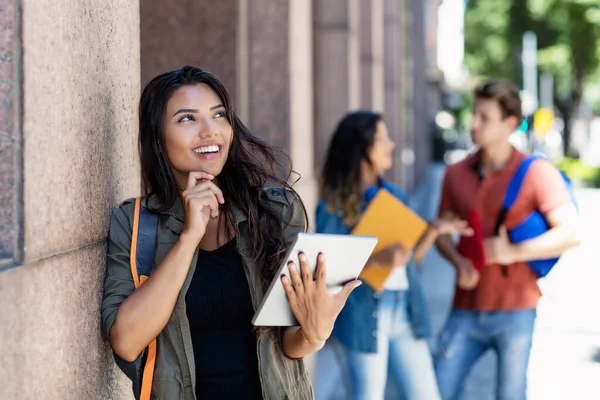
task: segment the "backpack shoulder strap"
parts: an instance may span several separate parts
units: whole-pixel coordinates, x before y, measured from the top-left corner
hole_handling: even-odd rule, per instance
[[[147,277],[149,276],[154,267],[154,257],[157,239],[158,221],[159,215],[152,212],[142,203],[140,209],[139,224],[136,250],[137,270],[141,280],[140,284],[143,283],[142,276]]]
[[[540,158],[539,156],[535,155],[530,155],[522,161],[510,182],[504,199],[503,208],[507,210],[511,208],[517,198],[524,180],[528,171],[530,167],[534,161]]]
[[[502,209],[496,221],[495,229],[495,233],[498,234],[508,211],[513,205],[517,198],[526,175],[532,162],[541,157],[535,155],[530,155],[522,161],[512,178],[507,189]]]
[[[138,288],[143,282],[143,277],[148,277],[153,269],[154,263],[154,252],[156,245],[156,240],[158,225],[158,214],[152,213],[143,205],[140,197],[138,197],[135,202],[130,257],[130,265],[135,287]]]
[[[136,289],[141,285],[150,274],[154,265],[154,253],[156,245],[156,239],[158,227],[158,214],[151,213],[143,204],[139,196],[135,201],[134,214],[130,254],[130,263],[133,280]],[[144,361],[139,400],[150,400],[157,349],[157,341],[155,338],[147,348]]]
[[[131,238],[130,255],[130,265],[132,277],[134,282],[134,286],[136,289],[140,286],[140,282],[138,273],[137,268],[137,249],[139,226],[139,221],[141,202],[141,198],[137,197],[135,201],[132,232]]]

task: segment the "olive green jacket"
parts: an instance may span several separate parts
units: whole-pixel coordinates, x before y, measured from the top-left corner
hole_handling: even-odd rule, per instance
[[[190,328],[186,313],[186,294],[195,270],[198,254],[196,249],[187,276],[170,319],[158,338],[158,347],[151,399],[184,400],[196,399],[195,391],[196,379],[194,357]],[[107,256],[107,266],[101,312],[103,333],[107,341],[110,329],[116,318],[119,306],[135,290],[129,262],[134,206],[134,198],[126,201],[111,215]],[[257,330],[257,352],[263,396],[265,400],[313,400],[314,396],[310,379],[302,360],[295,360],[285,357],[282,348],[282,335],[284,328]],[[265,186],[264,190],[275,211],[281,213],[286,240],[289,246],[297,233],[305,229],[305,215],[297,194],[290,190]],[[246,215],[234,208],[232,212],[237,236],[238,250],[242,258],[255,311],[262,301],[264,293],[256,266],[250,252],[250,233]],[[160,215],[155,254],[155,265],[160,264],[177,240],[184,227],[184,212],[182,203],[179,199],[172,208]],[[153,209],[158,204],[152,204],[152,197],[148,206]]]

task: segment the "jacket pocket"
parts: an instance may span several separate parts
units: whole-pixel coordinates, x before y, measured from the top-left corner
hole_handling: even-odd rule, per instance
[[[181,375],[179,372],[173,369],[158,369],[155,373],[155,378],[153,382],[153,386],[151,400],[184,400],[184,393]]]

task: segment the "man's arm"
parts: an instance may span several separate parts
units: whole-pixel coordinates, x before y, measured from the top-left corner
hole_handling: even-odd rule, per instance
[[[516,245],[516,256],[519,261],[552,258],[560,256],[566,250],[579,244],[578,223],[578,213],[563,178],[554,165],[544,160],[538,160],[532,165],[529,176],[534,189],[534,197],[537,208],[544,216],[551,229],[538,237]]]
[[[514,245],[515,261],[525,261],[541,259],[546,259],[558,257],[567,250],[579,244],[580,242],[577,223],[577,212],[575,207],[571,202],[550,212],[545,215],[546,220],[551,227],[547,232],[535,238]]]
[[[439,253],[447,260],[451,263],[456,270],[457,274],[457,285],[461,288],[467,290],[473,289],[478,283],[480,278],[479,273],[475,268],[469,259],[460,255],[450,234],[443,234],[438,237],[436,241],[436,247]],[[440,218],[452,218],[454,217],[453,213],[446,211],[440,211]]]
[[[435,242],[438,252],[455,267],[458,265],[460,256],[456,248],[456,246],[450,234],[444,234],[438,236],[436,242]],[[441,210],[438,217],[441,218],[446,218],[450,219],[454,218],[454,214],[448,211]]]
[[[499,235],[485,240],[487,264],[497,263],[505,265],[517,262],[555,258],[563,254],[566,250],[579,244],[578,223],[577,211],[571,199],[570,194],[561,175],[552,164],[544,160],[539,160],[533,164],[524,183],[533,186],[533,199],[537,210],[543,214],[550,228],[547,232],[535,238],[516,244],[511,244],[505,227],[501,228]]]
[[[440,235],[437,239],[435,244],[438,251],[442,256],[454,266],[456,266],[458,262],[460,256],[456,249],[456,247],[454,243],[451,235],[448,234],[444,235]]]

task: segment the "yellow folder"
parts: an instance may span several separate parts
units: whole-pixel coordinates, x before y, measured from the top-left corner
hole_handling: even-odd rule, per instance
[[[368,236],[378,236],[378,242],[374,250],[374,253],[401,242],[406,249],[413,249],[427,229],[429,224],[389,192],[384,189],[380,189],[367,208],[361,219],[352,232],[353,235]],[[392,271],[392,268],[370,267],[361,272],[361,279],[375,290],[379,292],[383,290],[385,282]]]

